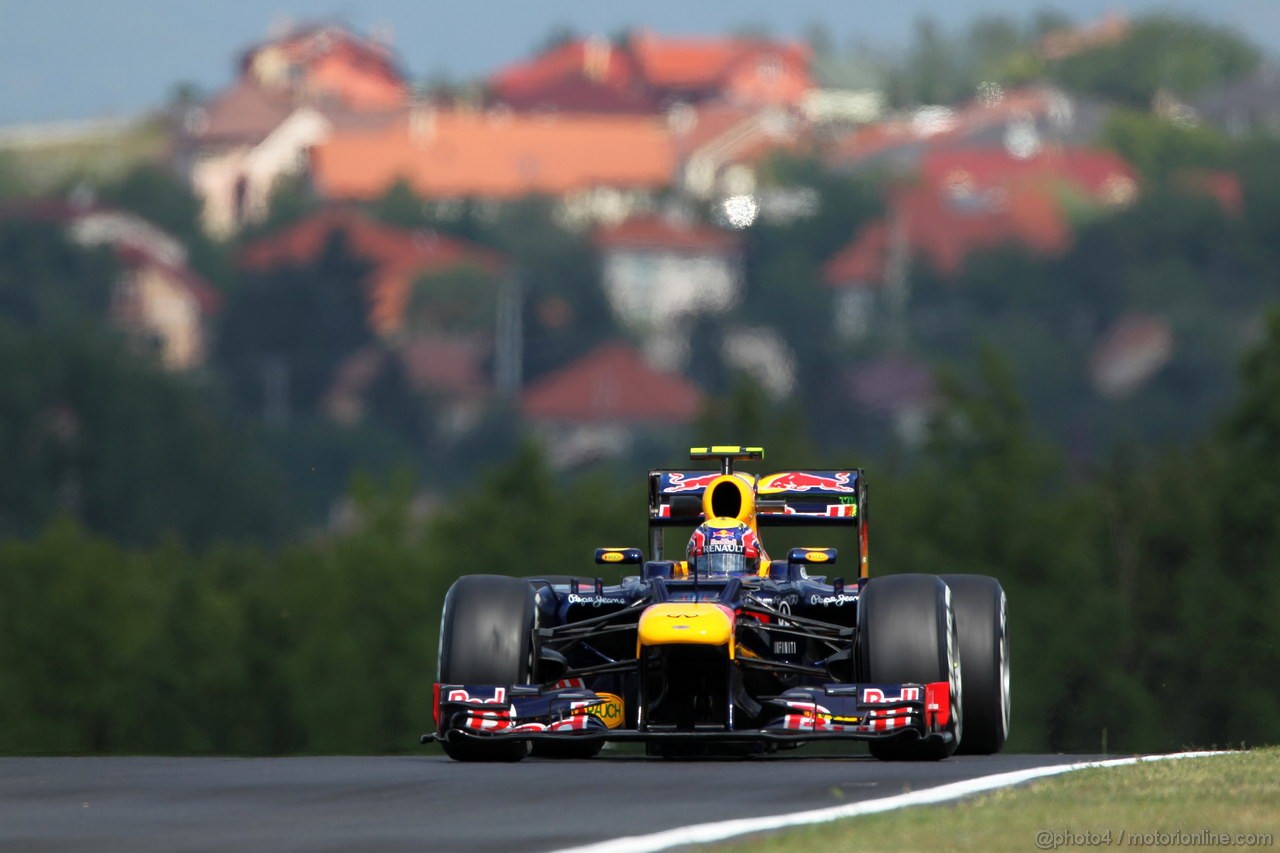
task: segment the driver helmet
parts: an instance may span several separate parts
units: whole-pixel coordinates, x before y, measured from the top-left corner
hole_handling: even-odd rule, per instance
[[[757,535],[747,523],[731,518],[719,518],[706,521],[695,530],[688,546],[687,556],[689,569],[694,575],[702,577],[726,577],[758,572],[761,551]]]

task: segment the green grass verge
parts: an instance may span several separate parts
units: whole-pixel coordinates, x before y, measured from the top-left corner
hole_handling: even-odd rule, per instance
[[[1280,748],[1274,747],[1236,754],[1145,763],[1123,767],[1082,770],[948,804],[912,808],[811,826],[713,847],[717,850],[752,851],[905,851],[928,850],[1021,851],[1041,849],[1102,848],[1245,847],[1236,834],[1271,834],[1270,843],[1255,844],[1252,849],[1274,849],[1280,845]],[[1209,832],[1231,836],[1236,843],[1215,843],[1206,835],[1196,844],[1194,834]],[[1159,838],[1157,833],[1182,834],[1182,838]]]

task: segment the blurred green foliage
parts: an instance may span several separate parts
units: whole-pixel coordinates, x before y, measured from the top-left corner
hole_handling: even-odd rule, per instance
[[[878,325],[864,342],[840,342],[829,333],[834,305],[821,265],[883,208],[877,180],[830,173],[817,161],[783,156],[761,169],[762,187],[813,191],[815,215],[762,220],[743,235],[746,296],[732,311],[690,328],[691,373],[710,394],[694,437],[764,444],[770,468],[866,464],[872,481],[872,571],[977,572],[999,576],[1010,594],[1015,676],[1014,750],[1147,750],[1280,739],[1280,704],[1266,674],[1280,669],[1280,362],[1280,314],[1262,324],[1280,262],[1280,143],[1273,138],[1231,139],[1211,129],[1141,113],[1160,92],[1183,99],[1255,68],[1258,56],[1245,38],[1198,22],[1149,17],[1134,21],[1129,39],[1050,63],[1036,50],[1040,37],[1068,21],[1045,13],[1023,25],[987,18],[954,35],[925,20],[900,60],[847,64],[821,39],[819,66],[863,85],[883,84],[891,104],[952,103],[972,97],[980,83],[1051,82],[1128,107],[1111,115],[1101,139],[1139,170],[1142,190],[1126,209],[1074,208],[1075,243],[1057,258],[1005,246],[971,256],[955,278],[913,264],[904,322]],[[336,238],[314,264],[250,275],[232,269],[235,245],[206,238],[192,191],[161,168],[116,168],[95,187],[104,201],[138,213],[184,241],[194,267],[223,291],[215,360],[205,376],[162,373],[143,342],[114,335],[102,321],[117,268],[109,252],[77,249],[52,224],[0,218],[0,561],[0,753],[257,753],[411,751],[428,723],[438,618],[446,588],[460,573],[587,573],[593,546],[644,544],[643,466],[681,466],[680,434],[656,431],[638,441],[630,458],[575,473],[554,470],[547,449],[528,443],[513,400],[494,401],[469,428],[446,436],[438,401],[412,391],[402,365],[366,324],[365,263]],[[410,324],[484,331],[503,286],[523,290],[526,382],[562,366],[620,332],[605,301],[589,233],[566,226],[551,199],[426,203],[401,182],[370,206],[388,224],[453,234],[501,253],[511,265],[502,282],[465,271],[420,282]],[[911,452],[895,445],[886,422],[849,400],[850,368],[885,352],[946,366],[939,408],[924,446]],[[1087,361],[1103,334],[1134,311],[1166,317],[1177,342],[1172,360],[1129,400],[1102,400],[1090,385]],[[781,401],[725,363],[720,344],[730,326],[778,328],[796,359],[797,390]],[[325,408],[338,369],[359,351],[381,360],[358,423],[334,423]],[[314,209],[316,200],[299,180],[277,186],[267,223],[241,240],[276,230]],[[1195,184],[1209,169],[1231,169],[1243,187],[1239,211],[1210,198]],[[0,151],[0,199],[22,199],[34,192],[21,160]]]
[[[459,574],[587,572],[592,545],[643,543],[643,480],[634,472],[604,471],[566,482],[553,476],[542,450],[527,444],[479,483],[453,494],[449,504],[427,522],[412,512],[416,484],[408,476],[353,485],[351,526],[341,535],[275,551],[225,546],[194,553],[174,543],[128,551],[65,521],[52,524],[38,539],[0,543],[0,724],[0,753],[158,752],[193,753],[395,752],[414,749],[414,736],[427,728],[439,608],[447,587]],[[1008,365],[989,352],[976,376],[947,380],[945,415],[936,421],[926,451],[909,464],[872,469],[873,571],[989,572],[1000,578],[1010,596],[1015,716],[1012,750],[1143,750],[1276,740],[1280,722],[1266,674],[1280,665],[1280,632],[1271,616],[1280,604],[1280,534],[1272,522],[1280,508],[1280,377],[1280,317],[1276,314],[1264,343],[1245,362],[1245,393],[1217,431],[1192,448],[1129,455],[1091,482],[1072,479],[1057,446],[1036,436]],[[802,425],[779,423],[742,395],[705,426],[739,435],[773,435],[783,443],[770,456],[769,469],[807,462]]]

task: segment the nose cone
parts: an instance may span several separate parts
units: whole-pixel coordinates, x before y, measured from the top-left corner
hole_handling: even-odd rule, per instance
[[[687,645],[728,646],[729,657],[734,657],[734,612],[721,604],[705,602],[668,602],[652,605],[641,616],[638,628],[638,655],[642,647],[680,644]]]

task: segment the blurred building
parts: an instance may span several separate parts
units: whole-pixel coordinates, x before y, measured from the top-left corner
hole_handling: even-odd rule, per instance
[[[1003,245],[1017,245],[1035,254],[1056,255],[1068,250],[1072,237],[1071,213],[1080,209],[1128,206],[1138,195],[1138,178],[1135,170],[1115,153],[1099,149],[1047,149],[1028,157],[1018,157],[1001,148],[966,148],[929,153],[921,161],[918,175],[889,192],[885,217],[866,224],[824,265],[824,282],[836,291],[836,330],[848,339],[862,338],[905,301],[909,263],[926,262],[941,276],[958,275],[970,253]]]
[[[502,111],[439,110],[422,105],[378,129],[340,129],[314,148],[311,164],[314,187],[323,197],[361,199],[375,198],[403,178],[418,195],[431,199],[476,197],[511,201],[531,193],[559,197],[568,216],[576,210],[584,219],[621,219],[654,192],[669,185],[675,170],[675,150],[662,120],[645,117],[609,116],[531,116]]]
[[[339,128],[374,127],[392,120],[406,109],[410,88],[395,63],[389,47],[336,26],[307,27],[248,49],[239,60],[236,81],[208,102],[189,111],[175,145],[178,165],[203,203],[203,225],[209,233],[222,237],[265,217],[273,190],[285,178],[304,174],[308,166],[307,152]]]
[[[805,44],[757,38],[676,38],[656,35],[645,30],[635,30],[616,42],[601,36],[568,40],[531,59],[502,68],[488,80],[495,101],[521,112],[661,114],[675,105],[719,101],[735,104],[799,106],[814,86],[809,70],[810,52]]]
[[[624,328],[642,334],[675,326],[696,316],[726,312],[740,299],[743,283],[742,250],[739,238],[731,232],[680,218],[645,215],[597,231],[593,238],[602,260],[602,284],[615,317]]]
[[[415,283],[421,277],[471,269],[496,279],[505,274],[505,260],[492,251],[434,231],[398,228],[381,223],[351,208],[330,207],[244,247],[238,258],[239,265],[245,270],[262,271],[281,266],[306,266],[321,258],[330,240],[341,236],[348,250],[373,266],[366,282],[370,304],[370,324],[385,338],[405,332]]]
[[[347,250],[371,266],[365,281],[369,302],[369,322],[381,339],[349,355],[339,368],[324,401],[325,411],[339,423],[355,423],[363,418],[368,399],[378,383],[394,372],[414,396],[432,398],[436,422],[448,433],[456,433],[475,422],[495,393],[489,367],[494,358],[494,316],[485,312],[506,275],[506,259],[491,251],[433,231],[398,228],[381,223],[351,208],[328,208],[283,230],[247,245],[238,258],[241,268],[260,272],[283,266],[304,266],[320,261],[332,240],[342,239]],[[439,305],[423,285],[434,277],[456,276],[460,285],[477,291],[449,296],[473,304],[469,323],[452,322],[452,307]]]
[[[629,449],[640,432],[687,424],[695,418],[702,401],[698,389],[678,374],[653,369],[635,349],[615,342],[602,346],[564,367],[541,378],[525,389],[520,401],[521,414],[547,438],[554,465],[562,467],[615,456]]]
[[[1031,158],[1045,148],[1086,146],[1093,143],[1102,129],[1109,106],[1075,97],[1051,87],[1031,87],[1006,90],[994,84],[972,101],[956,106],[923,106],[824,139],[818,149],[829,168],[850,172],[886,172],[903,175],[916,171],[925,157],[940,151],[1002,147],[1014,157]]]
[[[163,366],[178,372],[202,367],[207,355],[210,321],[220,304],[220,293],[188,266],[188,251],[180,241],[135,214],[95,204],[52,200],[5,212],[4,216],[51,222],[62,226],[71,242],[84,248],[103,247],[114,253],[121,271],[113,286],[108,304],[108,320],[145,348],[154,350]]]

